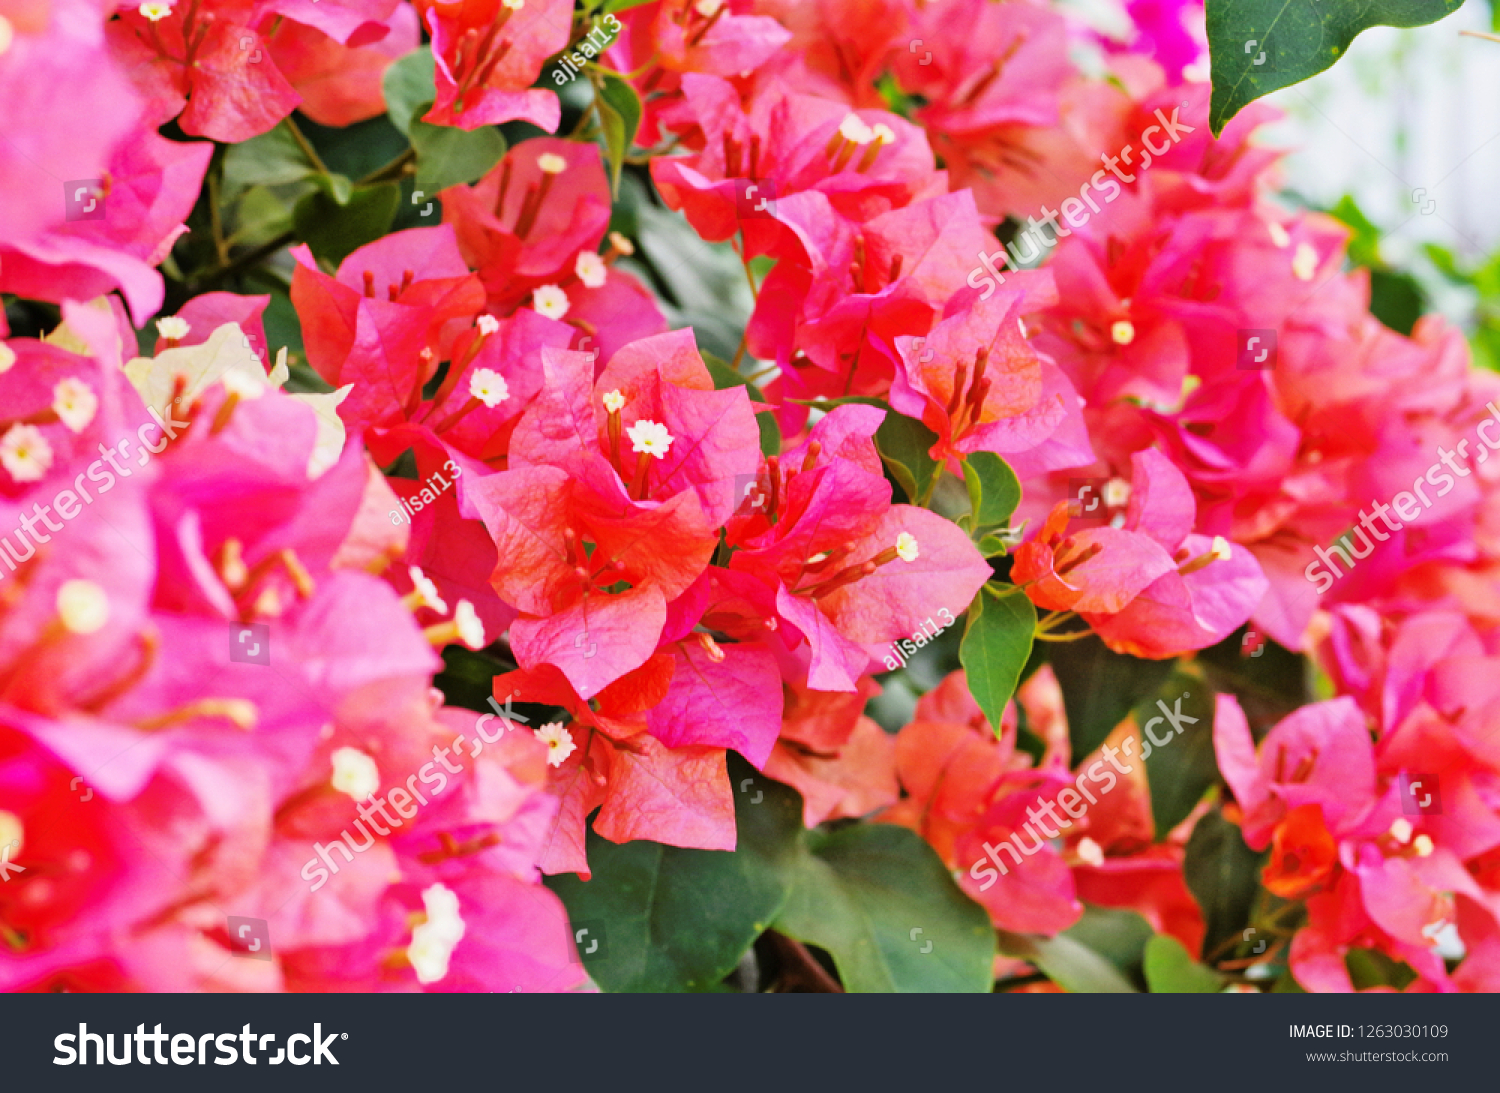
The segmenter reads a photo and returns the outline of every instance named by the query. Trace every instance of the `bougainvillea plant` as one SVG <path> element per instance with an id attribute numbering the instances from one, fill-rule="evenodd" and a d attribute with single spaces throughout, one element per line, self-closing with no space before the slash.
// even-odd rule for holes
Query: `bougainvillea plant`
<path id="1" fill-rule="evenodd" d="M 1350 266 L 1342 223 L 1276 196 L 1278 154 L 1255 140 L 1273 112 L 1227 79 L 1224 13 L 1173 2 L 1129 4 L 1129 33 L 1103 33 L 1049 3 L 1003 0 L 0 0 L 0 989 L 16 990 L 554 991 L 558 990 L 1500 990 L 1500 458 L 1500 378 L 1473 365 L 1461 332 L 1430 316 L 1398 333 L 1370 313 L 1369 271 Z"/>

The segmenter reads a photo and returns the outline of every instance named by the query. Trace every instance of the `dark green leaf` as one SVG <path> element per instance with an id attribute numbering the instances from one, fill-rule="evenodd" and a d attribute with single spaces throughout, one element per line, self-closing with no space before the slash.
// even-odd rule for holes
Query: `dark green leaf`
<path id="1" fill-rule="evenodd" d="M 1151 993 L 1217 993 L 1223 985 L 1220 977 L 1209 968 L 1196 962 L 1181 943 L 1169 935 L 1160 934 L 1152 937 L 1145 947 L 1143 965 L 1145 976 Z"/>
<path id="2" fill-rule="evenodd" d="M 605 3 L 603 11 L 608 12 L 618 12 L 622 11 L 651 2 L 651 0 L 609 0 Z"/>
<path id="3" fill-rule="evenodd" d="M 400 199 L 400 187 L 392 183 L 369 187 L 355 187 L 347 204 L 340 206 L 322 190 L 308 194 L 297 204 L 293 218 L 298 236 L 306 242 L 316 256 L 336 265 L 356 249 L 381 237 L 389 228 Z"/>
<path id="4" fill-rule="evenodd" d="M 1249 922 L 1252 903 L 1258 889 L 1258 873 L 1261 856 L 1245 845 L 1238 826 L 1226 821 L 1217 810 L 1205 814 L 1196 824 L 1185 852 L 1184 877 L 1203 914 L 1205 925 L 1204 955 L 1209 957 L 1230 941 L 1240 941 Z"/>
<path id="5" fill-rule="evenodd" d="M 1169 677 L 1158 691 L 1138 705 L 1134 713 L 1140 755 L 1145 758 L 1157 840 L 1164 839 L 1172 828 L 1186 818 L 1218 777 L 1212 736 L 1216 695 L 1204 679 L 1178 672 Z"/>
<path id="6" fill-rule="evenodd" d="M 941 467 L 928 453 L 938 437 L 921 422 L 892 411 L 887 414 L 877 432 L 875 439 L 878 450 L 892 474 L 914 504 L 926 496 Z"/>
<path id="7" fill-rule="evenodd" d="M 1112 652 L 1096 636 L 1071 642 L 1052 644 L 1049 648 L 1049 659 L 1063 692 L 1073 754 L 1081 759 L 1097 749 L 1113 729 L 1143 697 L 1156 691 L 1172 671 L 1173 662 L 1144 660 Z"/>
<path id="8" fill-rule="evenodd" d="M 228 147 L 224 157 L 225 192 L 236 192 L 242 188 L 257 185 L 269 186 L 291 183 L 315 176 L 318 172 L 284 122 L 261 135 Z"/>
<path id="9" fill-rule="evenodd" d="M 1146 944 L 1155 935 L 1151 925 L 1136 911 L 1086 905 L 1083 916 L 1062 934 L 1110 961 L 1126 979 L 1138 986 L 1144 986 L 1143 958 Z"/>
<path id="10" fill-rule="evenodd" d="M 971 504 L 970 532 L 1007 525 L 1021 498 L 1021 487 L 1015 474 L 1003 458 L 991 452 L 981 451 L 973 453 L 964 459 L 964 478 Z"/>
<path id="11" fill-rule="evenodd" d="M 830 834 L 809 832 L 804 853 L 797 859 L 791 893 L 774 926 L 778 931 L 827 950 L 832 956 L 844 986 L 851 992 L 990 992 L 996 937 L 986 912 L 960 892 L 932 848 L 914 832 L 887 824 L 858 824 Z"/>
<path id="12" fill-rule="evenodd" d="M 731 756 L 730 774 L 735 790 L 739 848 L 734 853 L 682 849 L 642 840 L 617 846 L 588 831 L 587 852 L 593 876 L 587 883 L 570 874 L 549 878 L 547 884 L 565 901 L 573 931 L 590 930 L 584 939 L 602 942 L 594 953 L 581 952 L 588 972 L 605 991 L 669 992 L 711 990 L 733 969 L 746 949 L 771 923 L 786 900 L 788 883 L 801 848 L 802 803 L 795 791 L 764 778 L 736 756 Z"/>
<path id="13" fill-rule="evenodd" d="M 432 125 L 415 119 L 410 125 L 409 136 L 417 157 L 416 188 L 428 196 L 448 187 L 476 181 L 497 163 L 506 151 L 506 141 L 495 126 L 485 126 L 469 131 L 453 127 Z"/>
<path id="14" fill-rule="evenodd" d="M 382 83 L 388 115 L 393 125 L 403 133 L 409 133 L 411 122 L 425 112 L 435 99 L 435 65 L 430 46 L 423 46 L 398 59 L 387 68 Z"/>
<path id="15" fill-rule="evenodd" d="M 1000 949 L 1003 953 L 1027 960 L 1035 965 L 1066 991 L 1077 993 L 1138 993 L 1135 989 L 1110 961 L 1065 933 L 1051 938 L 1018 935 L 1000 931 L 999 936 Z"/>
<path id="16" fill-rule="evenodd" d="M 330 173 L 314 175 L 314 180 L 324 194 L 328 196 L 338 206 L 346 206 L 353 194 L 353 184 L 350 179 L 340 173 Z"/>
<path id="17" fill-rule="evenodd" d="M 1215 136 L 1248 103 L 1274 90 L 1306 79 L 1330 67 L 1345 51 L 1358 33 L 1372 26 L 1412 27 L 1432 23 L 1458 9 L 1463 0 L 1246 0 L 1206 0 L 1206 18 L 1211 57 L 1212 95 L 1210 121 Z"/>
<path id="18" fill-rule="evenodd" d="M 1005 707 L 1015 690 L 1020 674 L 1031 652 L 1036 620 L 1035 607 L 1024 594 L 1013 588 L 999 594 L 986 584 L 968 609 L 966 627 L 960 650 L 960 660 L 966 673 L 967 685 L 997 734 Z"/>
<path id="19" fill-rule="evenodd" d="M 634 89 L 619 77 L 605 75 L 597 88 L 597 103 L 611 165 L 612 192 L 618 194 L 620 173 L 639 126 L 642 113 L 642 105 Z"/>

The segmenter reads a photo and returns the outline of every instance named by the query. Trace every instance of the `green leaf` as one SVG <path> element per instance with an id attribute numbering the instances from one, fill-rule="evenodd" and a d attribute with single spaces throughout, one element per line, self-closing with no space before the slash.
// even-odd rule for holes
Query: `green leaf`
<path id="1" fill-rule="evenodd" d="M 1218 776 L 1212 734 L 1215 710 L 1215 693 L 1205 679 L 1177 671 L 1164 682 L 1159 691 L 1139 704 L 1133 713 L 1140 753 L 1145 759 L 1157 840 L 1165 839 L 1169 831 L 1189 815 Z M 1175 730 L 1171 717 L 1179 718 Z"/>
<path id="2" fill-rule="evenodd" d="M 620 175 L 627 155 L 638 130 L 642 113 L 642 103 L 634 90 L 626 81 L 606 74 L 596 88 L 596 101 L 611 163 L 612 192 L 618 196 Z"/>
<path id="3" fill-rule="evenodd" d="M 735 788 L 738 848 L 734 853 L 683 849 L 643 840 L 616 845 L 588 831 L 587 852 L 593 875 L 587 883 L 568 873 L 545 881 L 565 903 L 573 930 L 589 929 L 585 938 L 603 942 L 594 953 L 581 952 L 588 973 L 605 991 L 668 992 L 712 990 L 734 967 L 745 951 L 773 920 L 786 901 L 793 860 L 800 854 L 802 803 L 797 793 L 762 776 L 737 756 L 730 755 L 730 772 Z"/>
<path id="4" fill-rule="evenodd" d="M 1159 934 L 1151 938 L 1145 947 L 1143 964 L 1144 972 L 1151 993 L 1217 993 L 1223 985 L 1221 978 L 1209 968 L 1195 961 L 1182 944 L 1170 935 Z"/>
<path id="5" fill-rule="evenodd" d="M 1036 621 L 1035 607 L 1027 597 L 1012 587 L 1007 593 L 998 593 L 986 584 L 968 609 L 966 626 L 959 655 L 966 674 L 967 685 L 998 735 L 1005 707 L 1015 690 L 1021 672 L 1031 652 Z"/>
<path id="6" fill-rule="evenodd" d="M 1007 554 L 1009 547 L 1006 541 L 994 535 L 986 534 L 979 539 L 977 546 L 982 554 L 986 559 Z"/>
<path id="7" fill-rule="evenodd" d="M 1250 918 L 1252 902 L 1256 896 L 1261 855 L 1251 850 L 1244 842 L 1238 827 L 1227 820 L 1216 810 L 1204 815 L 1196 824 L 1185 851 L 1184 877 L 1203 914 L 1206 928 L 1203 954 L 1213 954 L 1230 940 L 1240 941 Z"/>
<path id="8" fill-rule="evenodd" d="M 964 459 L 964 478 L 971 504 L 971 532 L 1007 525 L 1021 499 L 1021 487 L 1014 472 L 1002 457 L 990 452 L 981 451 L 973 453 Z"/>
<path id="9" fill-rule="evenodd" d="M 1109 960 L 1131 984 L 1144 986 L 1143 960 L 1146 943 L 1155 935 L 1151 926 L 1143 916 L 1134 911 L 1086 905 L 1083 916 L 1062 934 Z"/>
<path id="10" fill-rule="evenodd" d="M 318 170 L 306 155 L 285 123 L 280 123 L 267 132 L 243 142 L 229 146 L 224 156 L 224 180 L 226 192 L 236 192 L 243 188 L 257 185 L 270 186 L 296 182 L 318 175 Z"/>
<path id="11" fill-rule="evenodd" d="M 393 184 L 354 188 L 347 203 L 341 206 L 322 189 L 306 195 L 294 209 L 293 220 L 298 236 L 307 243 L 315 255 L 336 265 L 356 249 L 383 236 L 390 226 L 400 199 L 400 186 Z"/>
<path id="12" fill-rule="evenodd" d="M 1099 747 L 1114 728 L 1143 697 L 1156 691 L 1172 671 L 1174 661 L 1145 661 L 1111 651 L 1096 636 L 1067 643 L 1056 643 L 1049 646 L 1048 657 L 1063 693 L 1073 755 L 1082 759 Z"/>
<path id="13" fill-rule="evenodd" d="M 651 2 L 651 0 L 609 0 L 604 6 L 604 12 L 619 12 Z"/>
<path id="14" fill-rule="evenodd" d="M 252 247 L 268 241 L 292 227 L 292 210 L 288 203 L 265 185 L 256 185 L 245 191 L 234 208 L 233 219 L 234 229 L 229 241 L 234 245 Z"/>
<path id="15" fill-rule="evenodd" d="M 1030 961 L 1066 991 L 1077 993 L 1138 993 L 1116 967 L 1107 959 L 1065 933 L 1049 938 L 1020 935 L 999 931 L 1000 952 Z"/>
<path id="16" fill-rule="evenodd" d="M 911 503 L 916 504 L 926 496 L 942 467 L 928 453 L 938 437 L 921 422 L 892 411 L 887 414 L 877 432 L 875 439 L 877 447 L 892 475 L 902 487 Z"/>
<path id="17" fill-rule="evenodd" d="M 337 205 L 342 207 L 348 205 L 353 193 L 353 184 L 350 179 L 343 175 L 335 172 L 325 174 L 321 173 L 315 176 L 314 181 L 324 193 Z"/>
<path id="18" fill-rule="evenodd" d="M 417 155 L 416 188 L 429 195 L 452 186 L 473 182 L 481 177 L 497 163 L 506 151 L 506 141 L 497 127 L 487 125 L 471 131 L 447 126 L 437 126 L 418 120 L 411 120 L 408 136 Z"/>
<path id="19" fill-rule="evenodd" d="M 430 46 L 423 46 L 398 59 L 387 68 L 382 81 L 382 87 L 389 117 L 393 125 L 403 133 L 408 134 L 412 121 L 425 112 L 435 99 L 435 64 Z"/>
<path id="20" fill-rule="evenodd" d="M 829 951 L 845 988 L 851 992 L 955 992 L 986 993 L 991 991 L 995 936 L 986 912 L 960 892 L 932 848 L 914 832 L 887 824 L 858 824 L 831 833 L 807 833 L 804 853 L 797 859 L 791 893 L 775 924 L 776 930 Z"/>
<path id="21" fill-rule="evenodd" d="M 709 352 L 700 352 L 714 383 L 715 389 L 723 390 L 736 386 L 745 386 L 750 400 L 765 403 L 765 397 L 758 388 L 748 382 L 747 378 L 718 356 Z"/>
<path id="22" fill-rule="evenodd" d="M 1229 120 L 1250 102 L 1270 92 L 1308 78 L 1330 67 L 1346 51 L 1356 34 L 1372 26 L 1412 27 L 1435 22 L 1459 8 L 1463 0 L 1216 0 L 1206 0 L 1206 20 L 1211 58 L 1212 92 L 1210 122 L 1213 135 L 1219 135 Z"/>
<path id="23" fill-rule="evenodd" d="M 700 351 L 717 390 L 721 390 L 736 386 L 744 386 L 752 403 L 766 403 L 765 397 L 757 387 L 720 357 L 708 351 Z M 760 434 L 760 449 L 766 457 L 779 454 L 781 446 L 781 434 L 775 413 L 756 413 L 756 419 Z"/>

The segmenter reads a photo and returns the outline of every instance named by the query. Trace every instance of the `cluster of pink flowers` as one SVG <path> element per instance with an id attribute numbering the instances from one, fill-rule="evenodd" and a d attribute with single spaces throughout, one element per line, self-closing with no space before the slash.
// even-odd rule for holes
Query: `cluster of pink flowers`
<path id="1" fill-rule="evenodd" d="M 563 907 L 540 876 L 590 872 L 585 834 L 727 852 L 738 845 L 728 751 L 801 792 L 805 824 L 861 817 L 917 830 L 1003 931 L 1056 934 L 1093 904 L 1134 909 L 1197 952 L 1205 924 L 1182 875 L 1192 825 L 1213 806 L 1270 855 L 1265 890 L 1307 906 L 1288 959 L 1307 989 L 1350 990 L 1344 954 L 1373 947 L 1412 968 L 1417 990 L 1500 989 L 1500 751 L 1491 740 L 1492 662 L 1500 658 L 1500 460 L 1485 463 L 1500 379 L 1473 370 L 1460 333 L 1431 318 L 1403 337 L 1371 317 L 1366 275 L 1344 271 L 1344 229 L 1274 202 L 1276 155 L 1250 140 L 1269 112 L 1253 107 L 1211 139 L 1199 36 L 1181 4 L 1133 4 L 1137 39 L 1107 42 L 1044 5 L 1011 0 L 657 0 L 621 11 L 595 60 L 634 86 L 654 190 L 710 244 L 733 240 L 757 297 L 742 348 L 775 378 L 721 387 L 689 328 L 673 330 L 611 223 L 611 181 L 596 143 L 550 135 L 519 141 L 478 181 L 442 192 L 442 224 L 389 233 L 332 266 L 296 245 L 290 291 L 308 364 L 337 394 L 290 394 L 264 346 L 267 298 L 208 292 L 165 315 L 162 265 L 185 230 L 216 147 L 265 133 L 294 111 L 333 127 L 382 114 L 381 74 L 426 38 L 435 59 L 435 99 L 422 120 L 465 130 L 519 120 L 556 134 L 563 109 L 542 68 L 575 44 L 573 6 L 560 0 L 28 0 L 0 6 L 0 293 L 60 305 L 54 331 L 0 342 L 0 989 L 586 989 Z M 959 616 L 994 577 L 996 552 L 917 496 L 896 504 L 875 436 L 892 413 L 922 422 L 936 466 L 961 478 L 975 453 L 1001 455 L 1025 486 L 1010 536 L 1009 580 L 1056 625 L 1075 616 L 1117 654 L 1188 658 L 1248 626 L 1320 665 L 1334 697 L 1296 711 L 1257 744 L 1234 698 L 1218 696 L 1213 734 L 1225 790 L 1158 841 L 1143 762 L 1114 764 L 1128 725 L 1076 763 L 1057 679 L 1045 665 L 1026 680 L 995 733 L 958 672 L 927 694 L 897 736 L 864 716 L 887 650 L 940 609 Z M 432 687 L 446 644 L 501 648 L 518 667 L 493 679 L 494 698 L 564 711 L 537 731 L 483 730 Z M 1097 768 L 1111 777 L 1086 816 L 995 882 L 969 870 Z M 231 917 L 270 922 L 275 960 L 237 960 Z M 1096 48 L 1111 78 L 1086 77 L 1069 58 L 1078 46 Z M 1361 562 L 1315 583 L 1336 542 Z M 150 357 L 135 348 L 153 318 L 160 336 Z M 411 452 L 415 478 L 380 473 Z M 1018 748 L 1020 718 L 1045 754 Z M 1392 498 L 1400 521 L 1364 515 Z"/>

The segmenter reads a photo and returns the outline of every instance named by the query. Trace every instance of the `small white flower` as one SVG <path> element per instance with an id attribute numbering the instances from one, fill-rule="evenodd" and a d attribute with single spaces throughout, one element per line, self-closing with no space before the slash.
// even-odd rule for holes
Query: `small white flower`
<path id="1" fill-rule="evenodd" d="M 1435 850 L 1434 844 L 1431 838 L 1425 834 L 1418 834 L 1414 840 L 1412 845 L 1419 857 L 1426 857 L 1431 855 Z"/>
<path id="2" fill-rule="evenodd" d="M 554 175 L 561 173 L 567 168 L 567 161 L 560 155 L 551 152 L 540 155 L 537 161 L 539 167 L 544 173 Z"/>
<path id="3" fill-rule="evenodd" d="M 1102 497 L 1106 506 L 1116 508 L 1128 503 L 1131 493 L 1131 483 L 1119 477 L 1107 480 L 1102 491 Z"/>
<path id="4" fill-rule="evenodd" d="M 894 132 L 890 127 L 883 123 L 877 123 L 871 130 L 874 139 L 878 140 L 881 145 L 894 143 L 896 137 Z"/>
<path id="5" fill-rule="evenodd" d="M 572 753 L 576 748 L 570 733 L 561 723 L 554 722 L 543 725 L 534 731 L 537 738 L 548 747 L 548 763 L 552 766 L 560 766 Z"/>
<path id="6" fill-rule="evenodd" d="M 695 8 L 698 13 L 706 18 L 713 17 L 723 5 L 724 0 L 696 0 Z"/>
<path id="7" fill-rule="evenodd" d="M 152 22 L 157 22 L 171 14 L 172 9 L 170 5 L 160 0 L 146 0 L 138 8 L 139 13 Z"/>
<path id="8" fill-rule="evenodd" d="M 648 419 L 640 419 L 625 430 L 632 443 L 632 450 L 639 453 L 647 453 L 658 459 L 665 458 L 674 440 L 665 426 Z"/>
<path id="9" fill-rule="evenodd" d="M 14 351 L 7 345 L 0 341 L 0 373 L 4 373 L 10 370 L 15 364 L 17 357 Z"/>
<path id="10" fill-rule="evenodd" d="M 357 802 L 364 801 L 377 791 L 380 785 L 379 771 L 375 760 L 365 752 L 352 747 L 342 747 L 332 751 L 331 758 L 332 771 L 331 784 L 334 789 L 347 795 Z"/>
<path id="11" fill-rule="evenodd" d="M 414 592 L 419 596 L 421 601 L 420 606 L 428 608 L 437 612 L 446 614 L 447 606 L 434 582 L 424 574 L 418 566 L 410 566 L 409 574 L 414 586 Z"/>
<path id="12" fill-rule="evenodd" d="M 3 56 L 9 49 L 14 39 L 14 31 L 13 26 L 9 20 L 4 16 L 0 14 L 0 56 Z"/>
<path id="13" fill-rule="evenodd" d="M 1307 242 L 1299 243 L 1294 254 L 1292 264 L 1292 271 L 1299 280 L 1306 281 L 1312 280 L 1316 272 L 1319 262 L 1316 250 Z"/>
<path id="14" fill-rule="evenodd" d="M 492 369 L 478 368 L 471 376 L 469 384 L 469 394 L 489 408 L 493 408 L 509 398 L 510 394 L 506 380 Z"/>
<path id="15" fill-rule="evenodd" d="M 1273 243 L 1278 248 L 1286 248 L 1290 243 L 1290 237 L 1285 228 L 1280 223 L 1272 221 L 1267 224 L 1268 232 Z"/>
<path id="16" fill-rule="evenodd" d="M 555 285 L 550 284 L 537 287 L 533 293 L 533 307 L 536 312 L 548 318 L 560 321 L 569 310 L 570 303 L 564 290 Z"/>
<path id="17" fill-rule="evenodd" d="M 70 377 L 58 382 L 54 388 L 53 410 L 64 425 L 75 433 L 81 433 L 94 419 L 98 406 L 98 399 L 90 387 L 83 381 L 75 377 Z"/>
<path id="18" fill-rule="evenodd" d="M 607 412 L 612 413 L 617 413 L 621 411 L 626 404 L 626 399 L 618 389 L 605 393 L 602 397 L 603 404 Z"/>
<path id="19" fill-rule="evenodd" d="M 0 462 L 16 482 L 28 482 L 41 480 L 53 463 L 53 453 L 49 443 L 37 427 L 26 424 L 14 424 L 0 439 Z"/>
<path id="20" fill-rule="evenodd" d="M 447 975 L 453 950 L 466 932 L 466 926 L 460 914 L 457 896 L 443 884 L 437 883 L 424 890 L 423 897 L 427 920 L 413 928 L 411 942 L 405 952 L 419 982 L 430 983 L 439 981 Z"/>
<path id="21" fill-rule="evenodd" d="M 874 131 L 855 114 L 851 112 L 845 116 L 839 127 L 840 135 L 856 144 L 863 145 L 873 139 L 875 135 Z"/>
<path id="22" fill-rule="evenodd" d="M 223 374 L 221 381 L 227 393 L 237 397 L 243 401 L 258 399 L 264 395 L 269 385 L 262 373 L 232 367 Z"/>
<path id="23" fill-rule="evenodd" d="M 608 268 L 602 259 L 595 251 L 580 251 L 575 261 L 575 272 L 579 279 L 588 288 L 598 288 L 603 286 L 607 281 Z"/>
<path id="24" fill-rule="evenodd" d="M 895 547 L 898 556 L 902 561 L 910 563 L 918 559 L 919 553 L 919 543 L 910 533 L 903 531 L 898 536 Z"/>
<path id="25" fill-rule="evenodd" d="M 24 845 L 25 829 L 20 817 L 10 811 L 0 810 L 0 855 L 9 847 L 8 859 L 14 860 Z"/>
<path id="26" fill-rule="evenodd" d="M 1096 841 L 1085 835 L 1076 846 L 1075 850 L 1079 859 L 1093 866 L 1101 866 L 1105 859 L 1102 849 Z"/>
<path id="27" fill-rule="evenodd" d="M 502 0 L 503 6 L 512 11 L 518 11 L 523 9 L 525 0 Z"/>
<path id="28" fill-rule="evenodd" d="M 608 236 L 611 246 L 622 255 L 628 256 L 633 254 L 635 250 L 634 244 L 628 238 L 618 231 L 611 231 Z"/>
<path id="29" fill-rule="evenodd" d="M 1210 551 L 1219 560 L 1229 560 L 1232 556 L 1232 549 L 1231 545 L 1224 537 L 1215 535 L 1212 541 Z"/>
<path id="30" fill-rule="evenodd" d="M 1118 320 L 1111 325 L 1111 339 L 1115 344 L 1123 346 L 1131 344 L 1135 337 L 1135 329 L 1132 322 L 1128 320 Z"/>
<path id="31" fill-rule="evenodd" d="M 475 650 L 482 649 L 487 643 L 484 628 L 471 602 L 465 599 L 459 601 L 454 613 L 453 621 L 458 628 L 460 641 L 469 648 Z"/>
<path id="32" fill-rule="evenodd" d="M 1399 843 L 1404 845 L 1411 840 L 1413 833 L 1413 825 L 1403 817 L 1399 817 L 1394 820 L 1389 829 L 1389 834 Z"/>
<path id="33" fill-rule="evenodd" d="M 59 587 L 56 597 L 56 604 L 61 623 L 72 634 L 85 635 L 95 633 L 104 627 L 109 617 L 109 603 L 106 593 L 96 582 L 82 579 L 69 579 Z"/>
<path id="34" fill-rule="evenodd" d="M 486 314 L 478 317 L 475 324 L 480 334 L 487 337 L 497 332 L 499 328 L 499 321 L 493 316 Z"/>
<path id="35" fill-rule="evenodd" d="M 176 316 L 168 316 L 156 321 L 157 330 L 161 337 L 168 340 L 179 340 L 187 336 L 191 329 L 190 324 L 185 320 Z"/>

